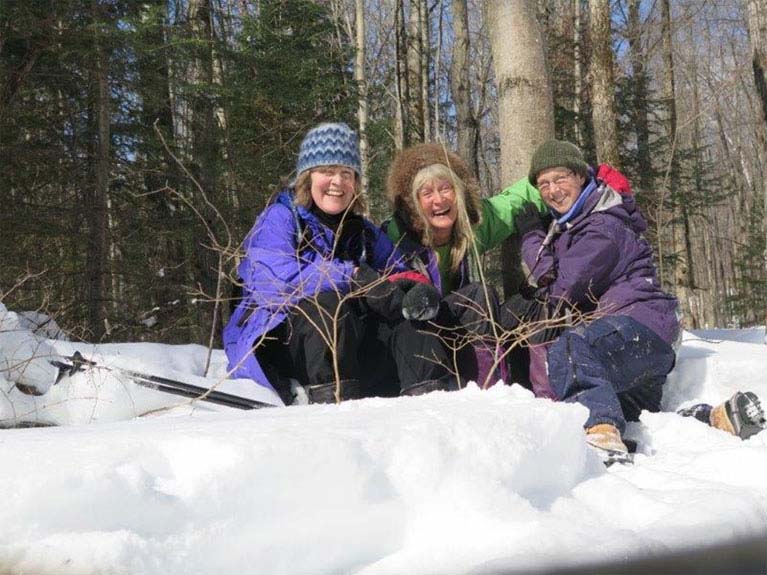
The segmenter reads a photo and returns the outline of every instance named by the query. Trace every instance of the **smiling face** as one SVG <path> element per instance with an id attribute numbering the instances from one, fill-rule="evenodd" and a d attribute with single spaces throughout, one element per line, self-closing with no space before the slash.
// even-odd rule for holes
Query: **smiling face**
<path id="1" fill-rule="evenodd" d="M 339 214 L 348 208 L 354 198 L 356 189 L 356 173 L 350 168 L 342 166 L 322 166 L 312 169 L 310 175 L 310 185 L 311 197 L 315 205 L 324 212 L 331 215 Z"/>
<path id="2" fill-rule="evenodd" d="M 573 205 L 579 197 L 587 178 L 564 167 L 553 167 L 539 173 L 536 179 L 536 186 L 540 192 L 542 198 L 546 205 L 560 214 L 565 214 Z"/>
<path id="3" fill-rule="evenodd" d="M 445 179 L 438 178 L 426 181 L 418 189 L 416 194 L 420 208 L 431 230 L 436 245 L 442 245 L 448 242 L 458 215 L 458 209 L 456 199 L 456 194 L 453 184 Z"/>

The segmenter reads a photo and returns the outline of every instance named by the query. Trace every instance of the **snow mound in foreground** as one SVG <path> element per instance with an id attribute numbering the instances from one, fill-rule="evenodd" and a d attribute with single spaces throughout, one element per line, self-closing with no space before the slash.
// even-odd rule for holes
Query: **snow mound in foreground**
<path id="1" fill-rule="evenodd" d="M 347 402 L 339 406 L 310 406 L 191 418 L 167 418 L 80 427 L 6 431 L 0 449 L 4 469 L 14 470 L 0 478 L 3 493 L 13 493 L 0 513 L 0 563 L 23 572 L 54 573 L 117 572 L 146 573 L 301 573 L 352 572 L 368 564 L 367 572 L 382 572 L 374 563 L 399 550 L 423 569 L 434 565 L 432 554 L 448 545 L 476 561 L 474 543 L 522 529 L 585 478 L 605 473 L 599 460 L 584 447 L 582 424 L 587 414 L 582 407 L 534 399 L 519 387 L 498 386 L 483 392 L 474 386 L 459 393 L 434 393 L 427 397 Z M 40 473 L 42 465 L 56 473 Z M 409 556 L 417 548 L 420 559 Z"/>
<path id="2" fill-rule="evenodd" d="M 357 573 L 367 575 L 398 573 L 484 573 L 661 553 L 682 546 L 730 541 L 767 532 L 767 431 L 744 441 L 673 413 L 643 414 L 641 422 L 629 425 L 629 436 L 640 441 L 635 466 L 605 468 L 585 446 L 582 426 L 587 414 L 582 407 L 536 399 L 520 388 L 497 385 L 483 392 L 476 388 L 412 398 L 359 400 L 336 405 L 219 413 L 176 410 L 161 417 L 56 428 L 3 430 L 0 436 L 0 490 L 5 496 L 0 512 L 0 572 L 173 574 Z M 720 401 L 737 389 L 750 389 L 767 399 L 767 355 L 761 345 L 698 338 L 688 333 L 666 391 L 666 408 L 699 400 Z M 159 364 L 167 371 L 201 372 L 204 350 L 195 346 L 162 346 L 155 344 L 116 344 L 80 350 L 148 372 Z M 107 411 L 106 393 L 118 393 L 120 381 L 104 381 L 93 401 L 62 401 L 61 423 L 129 417 L 129 412 Z M 50 394 L 66 392 L 61 383 L 40 399 L 40 415 L 55 415 Z M 72 354 L 74 343 L 45 340 L 57 354 Z M 213 371 L 222 370 L 222 353 L 216 352 Z M 126 394 L 115 405 L 139 396 Z"/>

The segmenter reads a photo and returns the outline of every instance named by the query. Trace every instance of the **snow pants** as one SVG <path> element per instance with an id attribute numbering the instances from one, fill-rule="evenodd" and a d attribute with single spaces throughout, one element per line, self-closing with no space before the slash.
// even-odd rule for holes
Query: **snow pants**
<path id="1" fill-rule="evenodd" d="M 551 346 L 548 353 L 549 383 L 556 399 L 580 403 L 590 409 L 585 428 L 602 423 L 614 424 L 623 434 L 627 420 L 637 420 L 642 410 L 660 411 L 663 385 L 675 362 L 675 353 L 672 347 L 646 326 L 627 316 L 606 316 L 586 325 L 581 325 L 564 332 Z"/>
<path id="2" fill-rule="evenodd" d="M 285 386 L 287 377 L 295 378 L 303 385 L 317 385 L 335 381 L 334 363 L 338 366 L 339 380 L 360 380 L 363 396 L 381 395 L 386 396 L 399 394 L 399 385 L 405 386 L 441 377 L 447 373 L 444 363 L 446 353 L 443 343 L 432 334 L 422 332 L 416 322 L 404 320 L 387 321 L 370 310 L 363 298 L 351 298 L 341 301 L 341 296 L 334 292 L 324 292 L 313 298 L 303 300 L 285 321 L 271 331 L 262 345 L 256 351 L 259 362 L 265 369 L 271 382 L 277 382 L 274 388 Z M 286 389 L 277 389 L 281 396 L 285 394 Z M 435 361 L 423 360 L 434 357 Z"/>

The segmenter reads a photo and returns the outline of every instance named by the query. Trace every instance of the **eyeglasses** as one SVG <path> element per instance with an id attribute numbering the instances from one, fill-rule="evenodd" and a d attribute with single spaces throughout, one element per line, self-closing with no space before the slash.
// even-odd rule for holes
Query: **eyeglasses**
<path id="1" fill-rule="evenodd" d="M 569 178 L 575 174 L 574 172 L 570 170 L 566 173 L 555 176 L 552 180 L 537 180 L 537 187 L 540 192 L 546 192 L 554 185 L 559 188 L 566 184 Z"/>

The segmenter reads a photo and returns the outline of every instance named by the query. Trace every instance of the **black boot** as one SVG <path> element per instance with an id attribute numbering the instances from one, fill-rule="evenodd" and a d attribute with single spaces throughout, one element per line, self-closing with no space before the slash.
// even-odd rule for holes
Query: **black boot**
<path id="1" fill-rule="evenodd" d="M 421 395 L 435 391 L 455 391 L 460 389 L 459 382 L 453 374 L 437 379 L 428 380 L 409 385 L 401 389 L 400 396 L 412 396 Z"/>
<path id="2" fill-rule="evenodd" d="M 323 384 L 309 385 L 305 387 L 310 404 L 321 403 L 337 403 L 336 392 L 338 389 L 339 395 L 338 401 L 343 401 L 353 399 L 359 399 L 361 396 L 361 389 L 359 380 L 353 379 L 341 380 L 338 385 L 334 382 Z"/>

